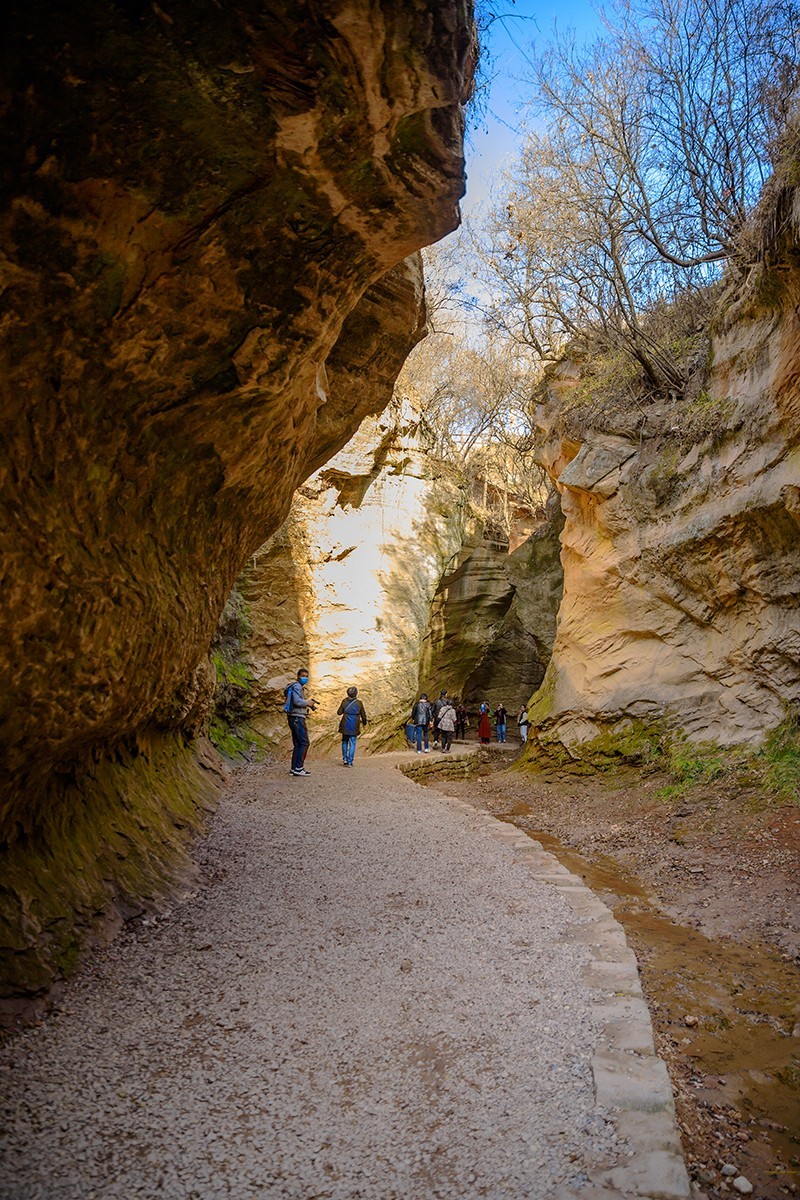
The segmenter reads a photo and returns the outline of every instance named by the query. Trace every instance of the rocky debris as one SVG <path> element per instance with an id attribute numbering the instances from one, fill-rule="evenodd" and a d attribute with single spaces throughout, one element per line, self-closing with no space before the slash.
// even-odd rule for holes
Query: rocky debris
<path id="1" fill-rule="evenodd" d="M 564 935 L 577 917 L 557 888 L 536 880 L 520 854 L 485 834 L 485 821 L 386 768 L 357 762 L 343 795 L 336 765 L 316 762 L 309 779 L 289 780 L 283 768 L 247 767 L 221 806 L 201 855 L 204 887 L 167 917 L 135 923 L 70 986 L 54 1016 L 0 1048 L 4 1140 L 0 1181 L 4 1194 L 84 1200 L 93 1193 L 108 1200 L 157 1194 L 276 1198 L 380 1196 L 549 1197 L 589 1193 L 587 1172 L 611 1172 L 636 1160 L 616 1136 L 612 1115 L 596 1103 L 591 1067 L 602 1024 L 584 974 L 591 950 Z"/>
<path id="2" fill-rule="evenodd" d="M 254 0 L 202 10 L 186 0 L 168 5 L 14 2 L 3 47 L 5 126 L 1 227 L 4 250 L 4 405 L 0 549 L 6 572 L 0 596 L 5 633 L 0 645 L 3 796 L 0 823 L 11 848 L 1 867 L 8 888 L 0 897 L 0 954 L 7 996 L 22 998 L 67 967 L 97 913 L 135 910 L 171 878 L 175 832 L 197 822 L 191 800 L 204 769 L 172 770 L 209 710 L 207 651 L 226 597 L 243 564 L 284 518 L 293 489 L 389 399 L 390 377 L 421 330 L 421 280 L 413 253 L 455 227 L 463 188 L 463 105 L 469 95 L 476 51 L 469 0 L 379 7 L 357 0 L 265 9 Z M 165 815 L 154 823 L 139 805 L 152 792 Z M 81 827 L 74 839 L 64 833 L 74 818 Z"/>

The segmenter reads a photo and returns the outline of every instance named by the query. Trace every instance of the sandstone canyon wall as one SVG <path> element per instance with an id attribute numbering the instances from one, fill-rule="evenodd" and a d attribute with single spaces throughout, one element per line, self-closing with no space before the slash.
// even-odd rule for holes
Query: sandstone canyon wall
<path id="1" fill-rule="evenodd" d="M 220 648 L 228 638 L 230 669 L 222 667 L 221 709 L 233 719 L 216 734 L 224 747 L 228 728 L 243 750 L 250 730 L 264 746 L 283 749 L 288 739 L 282 692 L 301 664 L 311 668 L 310 690 L 321 705 L 312 719 L 313 741 L 322 750 L 338 742 L 336 710 L 348 685 L 357 685 L 371 720 L 360 742 L 362 751 L 401 743 L 403 727 L 420 687 L 433 698 L 443 686 L 475 707 L 486 694 L 511 706 L 524 701 L 541 680 L 551 651 L 561 587 L 558 534 L 560 513 L 557 502 L 539 515 L 521 509 L 514 530 L 519 545 L 497 544 L 478 498 L 462 473 L 430 456 L 427 435 L 414 402 L 398 392 L 380 417 L 366 419 L 348 445 L 298 490 L 284 526 L 256 553 L 238 581 L 231 616 L 243 612 L 240 635 L 230 640 L 227 621 L 220 635 Z M 229 704 L 228 670 L 246 680 L 237 704 Z"/>
<path id="2" fill-rule="evenodd" d="M 255 555 L 236 586 L 248 609 L 244 656 L 252 676 L 248 714 L 251 726 L 268 745 L 281 746 L 287 739 L 287 721 L 281 710 L 284 688 L 302 664 L 310 667 L 310 690 L 321 706 L 311 719 L 314 744 L 323 748 L 338 742 L 336 710 L 348 685 L 357 685 L 371 721 L 361 740 L 362 749 L 379 748 L 399 736 L 418 686 L 420 652 L 428 629 L 432 602 L 442 576 L 461 560 L 480 538 L 480 527 L 463 490 L 427 453 L 419 415 L 409 400 L 397 396 L 381 416 L 367 419 L 347 446 L 297 491 L 287 522 Z"/>
<path id="3" fill-rule="evenodd" d="M 775 250 L 747 299 L 729 291 L 718 317 L 706 387 L 691 403 L 655 402 L 626 422 L 571 435 L 567 416 L 580 372 L 564 362 L 551 378 L 549 401 L 538 413 L 545 442 L 541 459 L 560 492 L 566 523 L 562 538 L 565 585 L 552 661 L 530 708 L 537 732 L 529 752 L 591 758 L 635 751 L 638 733 L 655 722 L 697 740 L 754 746 L 800 702 L 800 279 L 793 238 Z M 705 427 L 693 436 L 692 423 Z"/>
<path id="4" fill-rule="evenodd" d="M 73 962 L 84 930 L 103 916 L 153 903 L 175 873 L 186 832 L 217 787 L 191 742 L 207 716 L 214 682 L 206 654 L 226 597 L 244 562 L 282 522 L 295 487 L 346 442 L 363 417 L 385 405 L 395 371 L 420 331 L 421 277 L 409 255 L 454 228 L 463 187 L 462 106 L 468 95 L 475 51 L 469 2 L 406 5 L 348 0 L 263 5 L 244 0 L 227 5 L 181 0 L 167 4 L 16 1 L 7 7 L 2 76 L 5 133 L 2 152 L 3 350 L 0 695 L 2 873 L 0 951 L 6 1010 L 12 1010 Z"/>
<path id="5" fill-rule="evenodd" d="M 502 701 L 510 712 L 515 712 L 541 683 L 551 655 L 563 585 L 559 539 L 562 521 L 556 496 L 533 521 L 533 528 L 515 548 L 496 544 L 488 535 L 450 572 L 442 577 L 434 601 L 419 674 L 432 693 L 441 683 L 473 710 L 485 699 L 492 709 Z"/>

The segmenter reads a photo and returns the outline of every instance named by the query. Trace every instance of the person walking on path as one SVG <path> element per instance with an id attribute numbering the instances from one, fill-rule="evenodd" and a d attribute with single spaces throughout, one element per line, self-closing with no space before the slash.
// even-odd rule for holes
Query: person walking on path
<path id="1" fill-rule="evenodd" d="M 456 740 L 466 740 L 466 730 L 469 725 L 467 711 L 463 704 L 459 704 L 456 708 L 456 717 L 455 736 Z"/>
<path id="2" fill-rule="evenodd" d="M 287 687 L 284 709 L 287 713 L 289 727 L 292 735 L 293 749 L 290 772 L 294 776 L 307 776 L 311 774 L 305 767 L 305 761 L 309 746 L 309 739 L 306 720 L 308 712 L 316 709 L 317 701 L 305 699 L 305 690 L 309 677 L 307 669 L 302 668 L 298 671 L 296 680 Z"/>
<path id="3" fill-rule="evenodd" d="M 439 715 L 444 705 L 448 703 L 446 690 L 442 690 L 437 698 L 434 702 L 432 708 L 434 749 L 440 743 L 439 731 Z"/>
<path id="4" fill-rule="evenodd" d="M 506 743 L 507 739 L 507 711 L 501 702 L 497 707 L 495 711 L 495 718 L 498 743 Z"/>
<path id="5" fill-rule="evenodd" d="M 440 744 L 442 753 L 450 753 L 451 749 L 453 734 L 456 723 L 456 711 L 450 700 L 445 697 L 444 702 L 439 712 L 439 726 Z"/>
<path id="6" fill-rule="evenodd" d="M 488 706 L 485 702 L 480 705 L 480 714 L 478 724 L 478 733 L 481 744 L 489 744 L 491 740 L 491 725 Z"/>
<path id="7" fill-rule="evenodd" d="M 523 744 L 527 742 L 527 738 L 529 723 L 529 719 L 526 706 L 522 706 L 518 715 L 517 720 L 521 740 Z"/>
<path id="8" fill-rule="evenodd" d="M 426 693 L 422 693 L 412 709 L 411 723 L 414 727 L 415 740 L 417 753 L 429 753 L 429 741 L 428 732 L 432 716 L 432 709 Z M 424 741 L 424 752 L 423 749 L 423 739 Z"/>
<path id="9" fill-rule="evenodd" d="M 343 766 L 352 768 L 354 759 L 357 738 L 361 731 L 362 726 L 366 727 L 368 723 L 367 716 L 362 702 L 357 699 L 358 689 L 354 686 L 347 688 L 347 697 L 340 703 L 337 713 L 341 718 L 338 728 L 342 738 L 342 748 Z"/>

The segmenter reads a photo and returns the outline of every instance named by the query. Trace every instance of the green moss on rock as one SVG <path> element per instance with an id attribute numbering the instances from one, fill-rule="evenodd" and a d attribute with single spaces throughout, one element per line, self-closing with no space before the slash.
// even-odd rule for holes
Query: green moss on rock
<path id="1" fill-rule="evenodd" d="M 18 831 L 0 855 L 0 976 L 0 1024 L 9 1024 L 36 1004 L 52 981 L 70 974 L 78 962 L 83 948 L 118 925 L 123 917 L 159 908 L 193 876 L 188 843 L 214 805 L 222 782 L 217 760 L 206 743 L 189 746 L 181 735 L 154 734 L 129 741 L 82 772 L 79 792 L 75 772 L 59 775 L 36 821 Z"/>

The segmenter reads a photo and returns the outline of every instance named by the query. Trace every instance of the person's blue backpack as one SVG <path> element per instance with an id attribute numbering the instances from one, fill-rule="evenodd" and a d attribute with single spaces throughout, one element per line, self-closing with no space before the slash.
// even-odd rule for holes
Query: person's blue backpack
<path id="1" fill-rule="evenodd" d="M 290 713 L 293 705 L 293 690 L 296 685 L 293 681 L 285 690 L 286 699 L 281 711 L 286 713 Z"/>
<path id="2" fill-rule="evenodd" d="M 360 705 L 358 701 L 352 699 L 343 710 L 344 716 L 344 736 L 355 736 L 358 731 L 358 724 L 360 712 Z"/>

